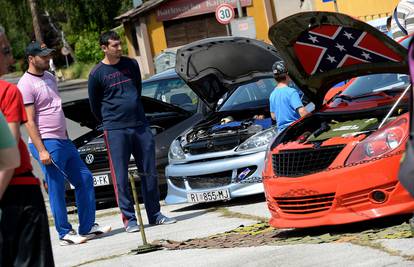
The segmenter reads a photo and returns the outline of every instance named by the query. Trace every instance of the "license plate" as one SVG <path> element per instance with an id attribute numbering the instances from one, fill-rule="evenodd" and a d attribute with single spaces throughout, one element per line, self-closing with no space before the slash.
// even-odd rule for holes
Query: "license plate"
<path id="1" fill-rule="evenodd" d="M 94 187 L 102 186 L 104 185 L 108 185 L 110 184 L 109 180 L 109 176 L 107 175 L 96 175 L 98 176 L 93 176 L 94 183 Z"/>
<path id="2" fill-rule="evenodd" d="M 187 198 L 188 202 L 195 203 L 203 202 L 207 202 L 223 200 L 228 200 L 230 199 L 230 195 L 229 190 L 225 189 L 221 189 L 223 190 L 216 190 L 200 192 L 187 193 Z"/>
<path id="3" fill-rule="evenodd" d="M 110 183 L 109 180 L 109 176 L 107 175 L 96 175 L 98 176 L 93 176 L 93 181 L 94 187 L 102 186 L 111 184 Z M 69 183 L 71 189 L 75 189 L 75 187 L 71 184 Z"/>

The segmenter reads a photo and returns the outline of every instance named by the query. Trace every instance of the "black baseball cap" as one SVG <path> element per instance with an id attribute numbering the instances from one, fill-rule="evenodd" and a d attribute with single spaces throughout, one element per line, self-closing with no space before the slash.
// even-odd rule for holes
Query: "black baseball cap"
<path id="1" fill-rule="evenodd" d="M 45 56 L 49 55 L 56 50 L 48 48 L 47 47 L 44 43 L 40 44 L 39 42 L 35 41 L 33 42 L 31 42 L 26 48 L 26 55 L 29 56 L 29 55 L 34 56 Z"/>
<path id="2" fill-rule="evenodd" d="M 284 63 L 282 62 L 284 61 L 278 61 L 273 64 L 272 69 L 274 75 L 278 75 L 287 74 L 288 71 L 287 70 Z"/>

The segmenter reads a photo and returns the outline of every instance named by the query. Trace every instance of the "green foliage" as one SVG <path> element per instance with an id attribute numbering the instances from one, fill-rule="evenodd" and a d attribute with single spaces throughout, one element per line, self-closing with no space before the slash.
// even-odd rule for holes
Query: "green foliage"
<path id="1" fill-rule="evenodd" d="M 122 49 L 123 55 L 127 55 L 128 53 L 127 43 L 126 40 L 125 29 L 122 27 L 118 27 L 116 30 L 116 31 L 120 36 L 122 44 Z"/>
<path id="2" fill-rule="evenodd" d="M 62 69 L 63 75 L 65 79 L 79 79 L 77 78 L 87 79 L 90 72 L 93 67 L 94 67 L 95 63 L 83 63 L 77 62 L 73 64 L 68 68 L 66 69 Z"/>
<path id="3" fill-rule="evenodd" d="M 59 51 L 63 44 L 61 38 L 61 31 L 63 31 L 68 42 L 75 51 L 75 55 L 82 61 L 96 61 L 102 58 L 98 47 L 98 37 L 101 32 L 112 29 L 121 23 L 114 21 L 115 17 L 132 8 L 132 0 L 121 0 L 117 1 L 109 0 L 37 0 L 40 21 L 45 43 L 53 47 Z M 23 59 L 25 48 L 30 41 L 34 39 L 31 13 L 27 0 L 0 0 L 0 24 L 4 26 L 13 49 L 13 53 L 16 59 Z M 49 17 L 45 16 L 46 10 L 50 15 Z M 59 62 L 65 62 L 62 58 Z M 56 56 L 61 56 L 58 52 Z"/>
<path id="4" fill-rule="evenodd" d="M 80 62 L 97 62 L 102 59 L 103 55 L 103 54 L 99 46 L 98 39 L 99 41 L 99 34 L 96 32 L 91 31 L 91 32 L 84 31 L 79 37 L 75 45 L 75 55 L 76 59 Z"/>
<path id="5" fill-rule="evenodd" d="M 14 1 L 10 0 L 0 0 L 0 10 L 3 10 L 0 13 L 0 24 L 4 27 L 6 31 L 13 50 L 13 53 L 16 58 L 20 58 L 24 57 L 24 50 L 26 46 L 30 39 L 29 37 L 31 32 L 32 27 L 31 23 L 30 10 L 25 0 L 18 0 Z"/>

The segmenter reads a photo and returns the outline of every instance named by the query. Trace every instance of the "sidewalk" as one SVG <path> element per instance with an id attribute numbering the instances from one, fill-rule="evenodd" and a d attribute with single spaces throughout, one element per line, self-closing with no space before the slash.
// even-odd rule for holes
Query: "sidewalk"
<path id="1" fill-rule="evenodd" d="M 357 245 L 345 240 L 318 244 L 310 244 L 305 236 L 303 244 L 285 245 L 269 245 L 249 247 L 240 247 L 220 249 L 189 249 L 173 250 L 167 249 L 140 255 L 131 255 L 130 251 L 142 243 L 140 233 L 125 233 L 120 217 L 116 208 L 99 212 L 97 221 L 102 224 L 111 224 L 114 230 L 108 235 L 79 246 L 59 247 L 55 229 L 51 228 L 52 240 L 56 265 L 61 266 L 138 266 L 202 266 L 218 265 L 223 266 L 309 266 L 319 265 L 324 266 L 414 266 L 414 240 L 410 238 L 406 239 L 389 239 Z M 162 210 L 166 215 L 177 218 L 179 222 L 173 225 L 145 227 L 148 241 L 163 240 L 185 241 L 191 239 L 207 237 L 229 231 L 239 227 L 255 224 L 263 218 L 270 218 L 265 202 L 247 202 L 228 203 L 221 203 L 219 209 L 210 204 L 198 205 L 183 205 L 163 206 Z"/>

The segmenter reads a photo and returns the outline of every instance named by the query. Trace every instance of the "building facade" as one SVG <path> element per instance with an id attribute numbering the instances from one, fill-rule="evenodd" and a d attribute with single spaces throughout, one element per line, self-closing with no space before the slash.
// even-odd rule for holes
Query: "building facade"
<path id="1" fill-rule="evenodd" d="M 231 28 L 218 22 L 215 17 L 215 8 L 224 2 L 234 7 L 238 19 L 237 0 L 147 0 L 141 5 L 115 18 L 122 23 L 125 29 L 129 56 L 137 59 L 140 64 L 142 75 L 147 77 L 155 73 L 154 59 L 164 52 L 174 51 L 181 46 L 200 39 L 211 37 L 231 35 Z M 268 42 L 268 30 L 276 21 L 295 13 L 314 10 L 327 11 L 335 11 L 334 2 L 323 2 L 323 0 L 240 0 L 243 18 L 249 18 L 249 23 L 240 22 L 236 25 L 232 25 L 234 33 L 240 30 L 252 30 L 254 38 Z M 398 2 L 398 0 L 337 0 L 337 5 L 339 12 L 348 14 L 365 21 L 390 15 Z M 171 57 L 167 57 L 170 62 Z"/>

